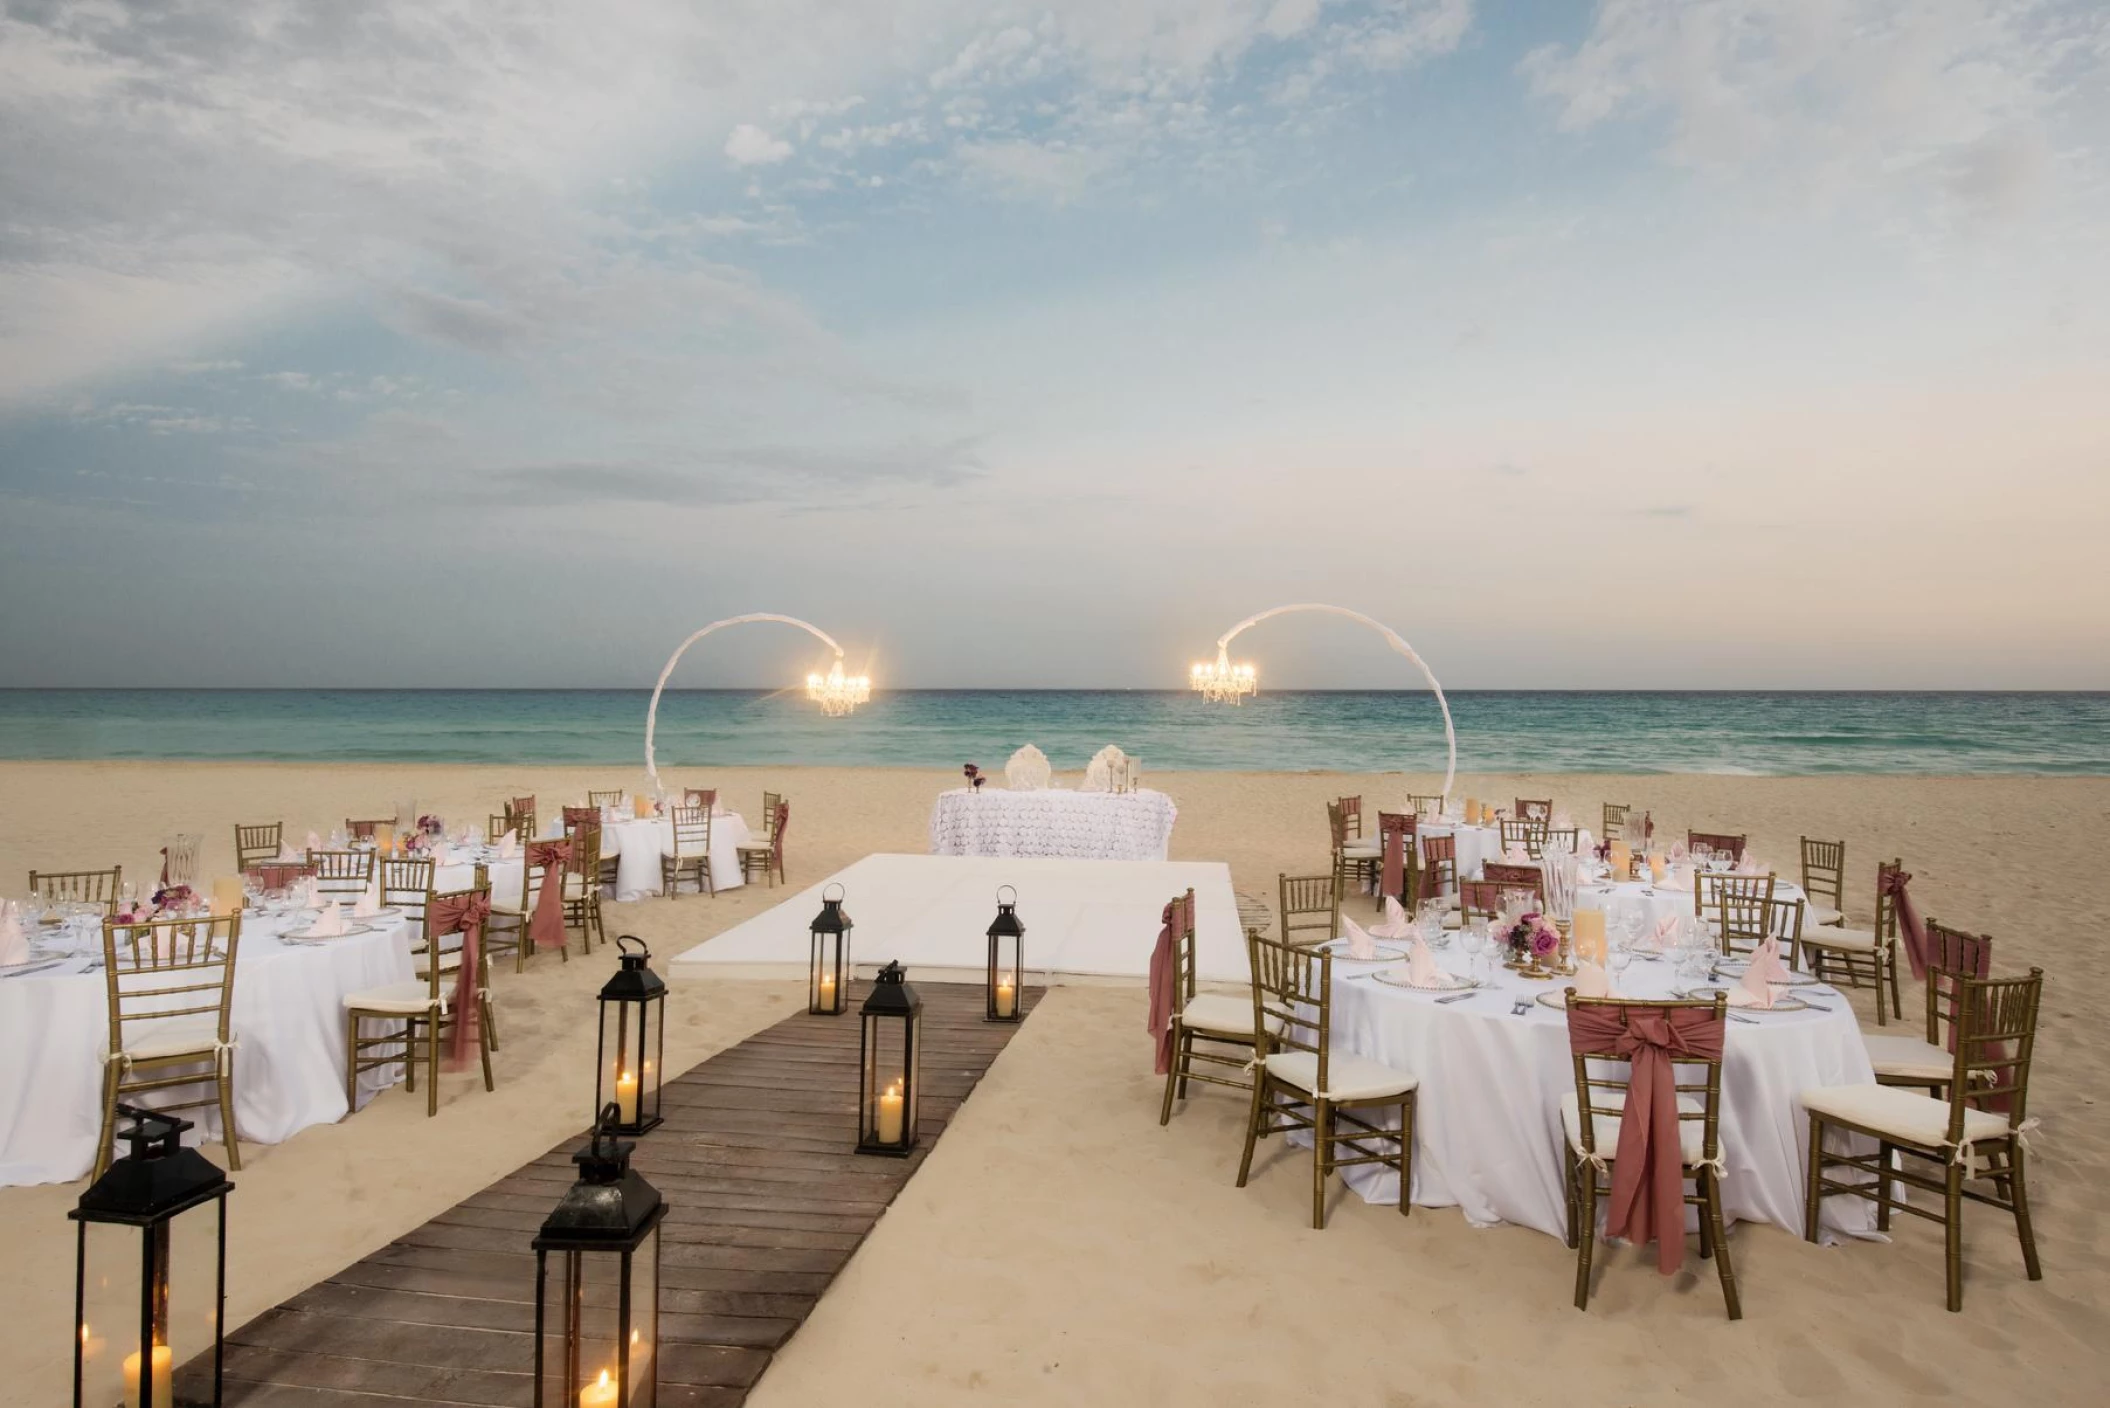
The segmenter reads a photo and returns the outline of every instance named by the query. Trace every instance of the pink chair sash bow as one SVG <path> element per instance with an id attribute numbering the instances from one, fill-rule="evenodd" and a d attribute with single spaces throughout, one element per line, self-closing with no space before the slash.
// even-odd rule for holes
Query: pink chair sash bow
<path id="1" fill-rule="evenodd" d="M 542 868 L 543 877 L 529 926 L 529 936 L 535 947 L 544 949 L 561 948 L 567 944 L 562 915 L 562 872 L 572 853 L 571 841 L 566 839 L 531 842 L 526 849 L 526 864 L 531 869 Z"/>
<path id="2" fill-rule="evenodd" d="M 482 1008 L 478 999 L 481 929 L 492 911 L 488 892 L 478 891 L 460 895 L 433 898 L 427 905 L 427 931 L 433 950 L 428 956 L 433 963 L 439 963 L 438 939 L 459 932 L 463 940 L 453 999 L 455 1021 L 451 1038 L 448 1060 L 450 1070 L 463 1066 L 478 1043 Z"/>
<path id="3" fill-rule="evenodd" d="M 1170 1071 L 1173 1053 L 1173 1032 L 1171 1018 L 1177 1005 L 1178 972 L 1177 945 L 1185 929 L 1185 896 L 1170 900 L 1161 911 L 1162 926 L 1150 960 L 1148 982 L 1149 1008 L 1146 1026 L 1156 1043 L 1155 1072 L 1161 1075 Z"/>
<path id="4" fill-rule="evenodd" d="M 1382 846 L 1382 896 L 1403 897 L 1405 845 L 1416 835 L 1415 816 L 1380 811 L 1379 824 Z"/>
<path id="5" fill-rule="evenodd" d="M 1929 943 L 1924 923 L 1909 892 L 1910 873 L 1894 869 L 1882 869 L 1878 877 L 1878 894 L 1891 898 L 1909 963 L 1916 979 L 1925 981 L 1929 956 Z"/>
<path id="6" fill-rule="evenodd" d="M 1711 1010 L 1579 1007 L 1567 1012 L 1571 1052 L 1614 1052 L 1632 1064 L 1614 1161 L 1606 1233 L 1639 1244 L 1657 1241 L 1659 1272 L 1673 1275 L 1683 1261 L 1685 1232 L 1683 1174 L 1674 1063 L 1720 1059 L 1726 1026 Z"/>

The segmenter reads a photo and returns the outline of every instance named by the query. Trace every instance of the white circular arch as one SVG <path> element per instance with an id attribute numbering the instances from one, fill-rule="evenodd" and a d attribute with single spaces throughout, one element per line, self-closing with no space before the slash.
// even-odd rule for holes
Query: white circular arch
<path id="1" fill-rule="evenodd" d="M 808 622 L 792 616 L 770 613 L 750 613 L 713 622 L 690 635 L 676 648 L 658 677 L 649 706 L 645 744 L 647 771 L 656 792 L 659 785 L 655 754 L 656 713 L 664 687 L 686 650 L 705 637 L 723 628 L 749 623 L 772 622 L 797 627 L 816 637 L 833 651 L 837 661 L 841 661 L 844 655 L 842 647 L 824 631 Z"/>
<path id="2" fill-rule="evenodd" d="M 1291 613 L 1312 612 L 1336 615 L 1356 621 L 1378 632 L 1392 648 L 1417 668 L 1435 695 L 1442 713 L 1447 747 L 1447 762 L 1442 794 L 1446 803 L 1455 781 L 1456 745 L 1453 722 L 1442 687 L 1426 663 L 1403 637 L 1389 627 L 1365 614 L 1348 608 L 1328 604 L 1300 603 L 1275 607 L 1248 617 L 1223 634 L 1217 642 L 1220 659 L 1227 658 L 1230 644 L 1238 635 L 1250 628 L 1274 617 Z"/>

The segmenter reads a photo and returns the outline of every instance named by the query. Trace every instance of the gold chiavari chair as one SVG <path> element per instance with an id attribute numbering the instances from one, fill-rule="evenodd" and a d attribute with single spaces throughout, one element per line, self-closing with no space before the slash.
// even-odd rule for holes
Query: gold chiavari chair
<path id="1" fill-rule="evenodd" d="M 1450 907 L 1456 908 L 1456 889 L 1459 878 L 1457 870 L 1455 834 L 1422 835 L 1418 838 L 1421 857 L 1422 888 L 1416 899 L 1427 898 L 1447 901 Z"/>
<path id="2" fill-rule="evenodd" d="M 1541 860 L 1549 828 L 1542 820 L 1504 818 L 1499 821 L 1501 843 L 1505 854 L 1519 847 L 1533 860 Z"/>
<path id="3" fill-rule="evenodd" d="M 1578 854 L 1581 847 L 1581 829 L 1577 827 L 1561 828 L 1547 827 L 1542 842 L 1542 855 L 1545 850 L 1552 850 L 1568 854 Z"/>
<path id="4" fill-rule="evenodd" d="M 1705 897 L 1700 916 L 1713 922 L 1722 955 L 1732 957 L 1749 956 L 1771 932 L 1773 894 L 1776 881 L 1774 874 L 1752 875 L 1713 873 L 1695 878 L 1696 905 Z"/>
<path id="5" fill-rule="evenodd" d="M 674 809 L 672 817 L 672 850 L 661 857 L 662 889 L 669 898 L 678 896 L 680 880 L 686 875 L 693 876 L 698 891 L 714 897 L 715 885 L 710 854 L 712 816 L 707 807 L 682 806 Z"/>
<path id="6" fill-rule="evenodd" d="M 739 846 L 736 852 L 741 866 L 743 881 L 750 881 L 757 872 L 772 886 L 785 879 L 783 852 L 785 834 L 788 827 L 788 801 L 778 798 L 769 819 L 766 842 Z"/>
<path id="7" fill-rule="evenodd" d="M 434 891 L 436 865 L 432 859 L 421 857 L 407 858 L 383 858 L 379 863 L 381 901 L 382 905 L 403 909 L 407 921 L 414 930 L 423 925 L 427 908 Z"/>
<path id="8" fill-rule="evenodd" d="M 1410 806 L 1418 817 L 1439 817 L 1442 813 L 1445 800 L 1442 794 L 1410 794 L 1408 798 Z"/>
<path id="9" fill-rule="evenodd" d="M 503 809 L 518 814 L 533 815 L 537 810 L 537 798 L 533 795 L 512 797 Z"/>
<path id="10" fill-rule="evenodd" d="M 283 841 L 283 821 L 266 824 L 248 825 L 237 824 L 234 828 L 234 841 L 237 871 L 243 871 L 258 862 L 278 859 Z"/>
<path id="11" fill-rule="evenodd" d="M 1514 815 L 1518 819 L 1533 820 L 1550 824 L 1553 812 L 1553 805 L 1551 799 L 1533 799 L 1515 798 Z"/>
<path id="12" fill-rule="evenodd" d="M 306 863 L 324 901 L 355 900 L 369 889 L 374 879 L 378 857 L 375 852 L 363 850 L 311 850 L 306 853 Z"/>
<path id="13" fill-rule="evenodd" d="M 1993 946 L 1992 938 L 1952 929 L 1930 918 L 1926 923 L 1929 952 L 1925 988 L 1925 1039 L 1908 1034 L 1864 1034 L 1863 1039 L 1879 1084 L 1921 1089 L 1938 1097 L 1945 1093 L 1954 1069 L 1953 1032 L 1962 979 L 1989 977 Z"/>
<path id="14" fill-rule="evenodd" d="M 599 825 L 582 823 L 568 829 L 568 838 L 572 844 L 572 854 L 564 864 L 559 879 L 567 929 L 577 929 L 581 935 L 582 955 L 590 955 L 595 941 L 605 944 L 606 938 L 603 925 L 600 845 L 603 836 Z"/>
<path id="15" fill-rule="evenodd" d="M 1507 907 L 1517 904 L 1543 904 L 1542 880 L 1535 882 L 1508 882 L 1486 879 L 1460 881 L 1458 917 L 1462 926 L 1469 927 L 1476 918 L 1497 919 Z"/>
<path id="16" fill-rule="evenodd" d="M 1726 856 L 1735 861 L 1741 861 L 1747 842 L 1747 836 L 1722 833 L 1712 833 L 1688 831 L 1687 846 L 1690 851 L 1705 845 L 1717 857 Z"/>
<path id="17" fill-rule="evenodd" d="M 1566 990 L 1575 1090 L 1561 1097 L 1569 1246 L 1578 1249 L 1575 1305 L 1587 1310 L 1600 1198 L 1609 1198 L 1623 1117 L 1633 1077 L 1632 1059 L 1614 1041 L 1597 1042 L 1593 1030 L 1573 1031 L 1577 1016 L 1615 1017 L 1623 1033 L 1637 1020 L 1656 1020 L 1705 1037 L 1715 1056 L 1697 1059 L 1681 1056 L 1673 1066 L 1681 1184 L 1690 1179 L 1694 1189 L 1681 1200 L 1699 1210 L 1699 1254 L 1715 1261 L 1730 1321 L 1741 1319 L 1740 1301 L 1726 1238 L 1720 1186 L 1723 1163 L 1720 1144 L 1721 1041 L 1726 1028 L 1726 994 L 1702 1001 L 1666 1001 L 1579 997 L 1572 987 Z M 1683 1237 L 1683 1220 L 1674 1228 L 1656 1228 L 1657 1235 Z"/>
<path id="18" fill-rule="evenodd" d="M 508 811 L 495 814 L 487 814 L 487 842 L 496 843 L 509 831 L 515 829 L 512 812 Z"/>
<path id="19" fill-rule="evenodd" d="M 1363 799 L 1360 795 L 1339 797 L 1334 800 L 1342 819 L 1344 835 L 1351 841 L 1363 839 L 1362 816 L 1361 808 Z"/>
<path id="20" fill-rule="evenodd" d="M 1299 946 L 1325 943 L 1340 935 L 1341 888 L 1338 875 L 1294 876 L 1278 873 L 1280 932 L 1282 941 Z"/>
<path id="21" fill-rule="evenodd" d="M 1483 863 L 1481 879 L 1498 882 L 1507 887 L 1522 887 L 1531 889 L 1537 896 L 1543 897 L 1544 883 L 1544 872 L 1539 865 L 1489 861 Z"/>
<path id="22" fill-rule="evenodd" d="M 1415 910 L 1419 888 L 1417 832 L 1418 820 L 1413 813 L 1393 813 L 1380 810 L 1378 814 L 1378 839 L 1380 851 L 1378 872 L 1382 880 L 1384 865 L 1384 855 L 1388 839 L 1395 831 L 1400 836 L 1401 866 L 1400 893 L 1388 897 L 1398 899 L 1408 912 Z M 1385 898 L 1382 883 L 1375 888 L 1374 907 L 1382 913 Z"/>
<path id="23" fill-rule="evenodd" d="M 1605 842 L 1622 837 L 1633 806 L 1605 803 L 1602 807 L 1602 832 L 1598 839 Z"/>
<path id="24" fill-rule="evenodd" d="M 1335 1169 L 1375 1163 L 1394 1169 L 1399 1177 L 1399 1209 L 1403 1217 L 1411 1212 L 1411 1175 L 1417 1077 L 1359 1056 L 1331 1052 L 1331 951 L 1272 940 L 1249 930 L 1247 940 L 1252 977 L 1252 1042 L 1259 1059 L 1237 1187 L 1247 1186 L 1257 1140 L 1275 1134 L 1307 1129 L 1313 1137 L 1313 1228 L 1324 1228 L 1326 1186 Z M 1392 1129 L 1365 1119 L 1360 1112 L 1398 1109 L 1400 1126 Z"/>
<path id="25" fill-rule="evenodd" d="M 343 1000 L 346 1017 L 346 1091 L 349 1110 L 357 1111 L 357 1077 L 365 1071 L 402 1063 L 407 1093 L 416 1092 L 419 1042 L 422 1030 L 428 1083 L 428 1118 L 437 1115 L 440 1041 L 462 1017 L 451 999 L 461 964 L 459 937 L 453 948 L 454 962 L 449 966 L 445 947 L 435 943 L 436 936 L 422 930 L 412 944 L 419 975 L 411 980 L 348 993 Z M 495 1034 L 490 1024 L 488 955 L 478 946 L 478 1043 L 485 1089 L 495 1090 L 490 1055 L 495 1046 Z M 455 901 L 486 892 L 479 888 L 434 896 L 434 901 Z M 382 1023 L 391 1029 L 378 1036 L 361 1035 L 361 1022 Z M 431 961 L 437 949 L 440 962 Z"/>
<path id="26" fill-rule="evenodd" d="M 392 816 L 387 818 L 357 819 L 347 818 L 344 827 L 347 838 L 352 841 L 375 841 L 385 836 L 392 836 L 396 834 L 399 818 Z"/>
<path id="27" fill-rule="evenodd" d="M 110 1165 L 119 1103 L 149 1093 L 203 1085 L 212 1091 L 195 1099 L 156 1105 L 157 1112 L 218 1106 L 230 1169 L 241 1169 L 233 1094 L 234 1043 L 231 1034 L 231 1005 L 241 916 L 237 914 L 187 919 L 162 919 L 122 924 L 106 917 L 102 931 L 109 1039 L 102 1084 L 102 1118 L 95 1173 L 98 1178 Z"/>
<path id="28" fill-rule="evenodd" d="M 621 789 L 613 790 L 589 790 L 586 795 L 588 805 L 596 810 L 619 807 L 627 794 Z"/>
<path id="29" fill-rule="evenodd" d="M 502 892 L 493 887 L 491 918 L 484 928 L 485 947 L 493 958 L 512 955 L 516 972 L 524 972 L 534 948 L 528 929 L 546 876 L 546 867 L 535 860 L 541 841 L 523 841 L 519 887 L 508 886 Z M 488 867 L 480 867 L 476 884 L 481 887 L 491 884 L 493 871 Z M 560 961 L 568 962 L 568 944 L 557 948 Z M 562 886 L 561 870 L 557 883 Z"/>
<path id="30" fill-rule="evenodd" d="M 1814 840 L 1805 836 L 1800 839 L 1801 867 L 1801 887 L 1809 900 L 1809 918 L 1814 925 L 1835 926 L 1843 924 L 1845 841 Z"/>
<path id="31" fill-rule="evenodd" d="M 100 903 L 106 915 L 114 913 L 122 891 L 122 869 L 120 865 L 104 870 L 57 872 L 33 870 L 29 872 L 28 888 L 31 895 L 47 903 Z"/>
<path id="32" fill-rule="evenodd" d="M 465 940 L 459 929 L 443 934 L 433 934 L 430 905 L 441 897 L 429 891 L 423 896 L 425 905 L 415 916 L 414 922 L 423 939 L 414 942 L 413 952 L 419 978 L 425 978 L 436 953 L 442 975 L 457 974 L 461 966 Z M 480 932 L 476 993 L 481 1009 L 482 1034 L 490 1049 L 496 1052 L 500 1046 L 494 1009 L 490 999 L 490 944 L 481 940 L 489 935 L 487 922 Z M 478 874 L 470 890 L 450 892 L 448 898 L 459 898 L 472 893 L 489 894 L 487 870 L 478 866 Z"/>
<path id="33" fill-rule="evenodd" d="M 766 841 L 772 834 L 778 809 L 783 800 L 781 794 L 765 791 L 763 795 L 762 811 L 763 835 Z"/>
<path id="34" fill-rule="evenodd" d="M 602 826 L 602 812 L 598 806 L 575 807 L 565 806 L 562 811 L 565 835 L 574 835 L 581 827 L 590 827 L 596 831 L 596 867 L 594 874 L 597 884 L 604 886 L 615 886 L 619 880 L 620 858 L 616 843 L 611 841 Z"/>
<path id="35" fill-rule="evenodd" d="M 1801 941 L 1806 921 L 1806 902 L 1801 899 L 1784 899 L 1777 896 L 1770 900 L 1768 910 L 1767 932 L 1778 941 L 1783 960 L 1791 968 L 1800 970 Z"/>
<path id="36" fill-rule="evenodd" d="M 1877 1203 L 1877 1230 L 1888 1233 L 1892 1211 L 1903 1211 L 1944 1225 L 1948 1310 L 1962 1309 L 1962 1204 L 1968 1199 L 2013 1214 L 2028 1280 L 2042 1279 L 2026 1191 L 2027 1096 L 2043 983 L 2043 970 L 2033 967 L 2025 978 L 1992 979 L 1958 976 L 1955 981 L 1955 1049 L 1943 1099 L 1881 1083 L 1803 1090 L 1800 1100 L 1810 1119 L 1804 1231 L 1807 1241 L 1818 1241 L 1820 1204 L 1826 1196 L 1856 1196 Z M 1849 1153 L 1827 1148 L 1826 1134 L 1836 1131 L 1877 1141 L 1876 1153 Z M 1892 1196 L 1897 1184 L 1939 1196 L 1940 1210 Z M 1847 1171 L 1848 1182 L 1826 1176 L 1827 1168 Z"/>
<path id="37" fill-rule="evenodd" d="M 1186 1100 L 1190 1080 L 1250 1092 L 1253 1082 L 1246 1077 L 1255 1054 L 1252 1006 L 1249 997 L 1198 993 L 1195 932 L 1195 893 L 1191 888 L 1175 901 L 1183 907 L 1175 948 L 1175 998 L 1178 1008 L 1173 1014 L 1173 1052 L 1161 1108 L 1160 1126 L 1168 1125 L 1175 1098 Z M 1206 1068 L 1223 1067 L 1234 1074 L 1213 1074 Z"/>
<path id="38" fill-rule="evenodd" d="M 1359 887 L 1367 882 L 1374 888 L 1381 861 L 1381 850 L 1378 841 L 1367 841 L 1350 832 L 1349 813 L 1343 810 L 1343 801 L 1351 799 L 1341 799 L 1327 805 L 1333 867 L 1340 891 L 1346 895 L 1352 882 Z M 1357 810 L 1356 830 L 1361 829 Z M 1353 798 L 1359 810 L 1360 801 Z"/>
<path id="39" fill-rule="evenodd" d="M 1884 994 L 1887 984 L 1890 1009 L 1902 1020 L 1898 945 L 1899 921 L 1896 906 L 1887 877 L 1902 869 L 1901 859 L 1878 865 L 1874 928 L 1868 931 L 1840 926 L 1813 926 L 1805 931 L 1803 947 L 1811 956 L 1811 974 L 1823 981 L 1838 983 L 1832 972 L 1844 973 L 1846 984 L 1859 989 L 1866 978 L 1876 995 L 1876 1018 L 1879 1026 L 1886 1025 Z"/>

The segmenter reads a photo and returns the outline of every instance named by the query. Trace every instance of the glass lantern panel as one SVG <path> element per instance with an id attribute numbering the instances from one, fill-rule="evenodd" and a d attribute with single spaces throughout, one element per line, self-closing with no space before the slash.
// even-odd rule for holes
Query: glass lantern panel
<path id="1" fill-rule="evenodd" d="M 656 1097 L 648 1093 L 657 1081 L 658 1069 L 656 1055 L 646 1043 L 653 1021 L 646 1015 L 654 1004 L 610 1001 L 601 1004 L 602 1028 L 601 1057 L 602 1066 L 597 1083 L 602 1104 L 616 1103 L 622 1124 L 633 1126 L 656 1111 Z"/>
<path id="2" fill-rule="evenodd" d="M 211 1353 L 218 1326 L 218 1204 L 206 1204 L 154 1229 L 103 1223 L 87 1223 L 84 1293 L 80 1330 L 82 1341 L 82 1402 L 138 1408 L 149 1401 L 157 1408 L 172 1408 L 179 1370 L 195 1358 L 200 1362 L 181 1377 L 187 1399 L 210 1395 Z M 158 1242 L 152 1255 L 163 1270 L 149 1289 L 148 1246 Z"/>
<path id="3" fill-rule="evenodd" d="M 542 1397 L 539 1408 L 645 1408 L 652 1403 L 650 1361 L 657 1350 L 655 1330 L 657 1230 L 633 1258 L 628 1324 L 623 1319 L 622 1291 L 625 1256 L 619 1251 L 552 1251 L 547 1256 L 547 1277 L 543 1288 Z M 620 1349 L 628 1340 L 632 1348 L 628 1398 L 623 1397 L 624 1374 Z M 638 1352 L 643 1351 L 645 1367 L 640 1370 Z"/>
<path id="4" fill-rule="evenodd" d="M 915 1097 L 910 1036 L 911 1023 L 899 1017 L 870 1016 L 865 1019 L 865 1109 L 863 1123 L 868 1139 L 885 1146 L 900 1145 L 914 1130 L 913 1104 Z"/>
<path id="5" fill-rule="evenodd" d="M 1017 1014 L 1022 985 L 1022 940 L 1016 936 L 996 936 L 990 938 L 989 1006 L 991 1015 L 1000 1019 L 1010 1019 Z"/>

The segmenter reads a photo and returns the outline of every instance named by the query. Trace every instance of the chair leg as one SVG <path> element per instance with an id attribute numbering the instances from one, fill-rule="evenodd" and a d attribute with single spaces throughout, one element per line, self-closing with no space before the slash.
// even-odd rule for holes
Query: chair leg
<path id="1" fill-rule="evenodd" d="M 1334 1112 L 1331 1103 L 1321 1098 L 1314 1106 L 1313 1224 L 1315 1230 L 1323 1230 L 1325 1219 L 1325 1192 L 1331 1165 Z"/>
<path id="2" fill-rule="evenodd" d="M 1878 1231 L 1885 1232 L 1890 1230 L 1893 1181 L 1891 1171 L 1894 1154 L 1893 1147 L 1888 1141 L 1879 1141 L 1879 1171 L 1877 1181 L 1878 1199 L 1877 1203 L 1876 1226 Z"/>
<path id="3" fill-rule="evenodd" d="M 1901 1021 L 1903 1020 L 1897 947 L 1894 942 L 1890 948 L 1887 960 L 1889 973 L 1893 1014 Z"/>
<path id="4" fill-rule="evenodd" d="M 1575 1304 L 1579 1311 L 1587 1311 L 1590 1288 L 1590 1277 L 1594 1256 L 1597 1198 L 1594 1166 L 1580 1162 L 1576 1186 L 1579 1192 L 1578 1234 L 1579 1240 Z"/>
<path id="5" fill-rule="evenodd" d="M 1399 1207 L 1402 1216 L 1410 1216 L 1412 1204 L 1412 1177 L 1415 1122 L 1418 1092 L 1409 1092 L 1401 1106 L 1400 1187 Z"/>
<path id="6" fill-rule="evenodd" d="M 418 1060 L 416 1047 L 417 1037 L 417 1019 L 405 1019 L 403 1037 L 405 1076 L 405 1092 L 415 1094 L 417 1087 Z"/>
<path id="7" fill-rule="evenodd" d="M 1961 1249 L 1962 1217 L 1961 1212 L 1964 1165 L 1950 1161 L 1945 1167 L 1944 1214 L 1946 1280 L 1947 1284 L 1947 1310 L 1960 1313 L 1962 1306 L 1962 1260 Z"/>
<path id="8" fill-rule="evenodd" d="M 479 1043 L 483 1080 L 487 1093 L 495 1091 L 491 1054 L 497 1047 L 495 1031 L 490 1022 L 489 1008 L 486 1003 L 483 1012 L 483 1018 L 479 1030 Z"/>
<path id="9" fill-rule="evenodd" d="M 1705 1200 L 1704 1225 L 1710 1227 L 1718 1274 L 1724 1294 L 1728 1318 L 1732 1321 L 1741 1320 L 1740 1299 L 1733 1271 L 1723 1218 L 1719 1179 L 1713 1168 L 1701 1170 L 1703 1196 Z"/>
<path id="10" fill-rule="evenodd" d="M 2032 1227 L 2024 1176 L 2024 1152 L 2017 1139 L 2010 1151 L 2010 1171 L 2011 1197 L 2028 1278 L 2033 1281 L 2043 1279 Z"/>
<path id="11" fill-rule="evenodd" d="M 354 1013 L 347 1013 L 346 1052 L 346 1082 L 347 1116 L 357 1112 L 356 1090 L 358 1070 L 358 1016 Z"/>
<path id="12" fill-rule="evenodd" d="M 481 1031 L 491 1050 L 495 1051 L 501 1048 L 495 1017 L 495 1009 L 487 995 L 479 995 Z"/>
<path id="13" fill-rule="evenodd" d="M 219 1055 L 216 1061 L 218 1068 L 216 1079 L 220 1112 L 223 1126 L 223 1139 L 230 1172 L 240 1172 L 241 1166 L 232 1089 L 232 1067 L 234 1052 L 228 1051 Z"/>
<path id="14" fill-rule="evenodd" d="M 1564 1141 L 1563 1148 L 1563 1170 L 1566 1229 L 1565 1244 L 1571 1251 L 1579 1246 L 1578 1225 L 1578 1199 L 1577 1176 L 1579 1162 Z"/>
<path id="15" fill-rule="evenodd" d="M 1256 1070 L 1243 1153 L 1235 1186 L 1242 1188 L 1247 1185 L 1256 1142 L 1265 1110 L 1264 1102 L 1265 1082 L 1264 1070 Z"/>
<path id="16" fill-rule="evenodd" d="M 1824 1123 L 1820 1115 L 1813 1113 L 1809 1117 L 1809 1149 L 1806 1182 L 1804 1239 L 1813 1244 L 1819 1241 L 1818 1228 Z"/>
<path id="17" fill-rule="evenodd" d="M 118 1061 L 110 1061 L 103 1068 L 102 1116 L 98 1149 L 92 1177 L 99 1178 L 108 1168 L 112 1160 L 119 1087 L 122 1067 Z"/>
<path id="18" fill-rule="evenodd" d="M 439 1056 L 441 1023 L 436 1013 L 428 1016 L 424 1023 L 426 1030 L 428 1093 L 428 1119 L 437 1115 L 438 1096 Z"/>

